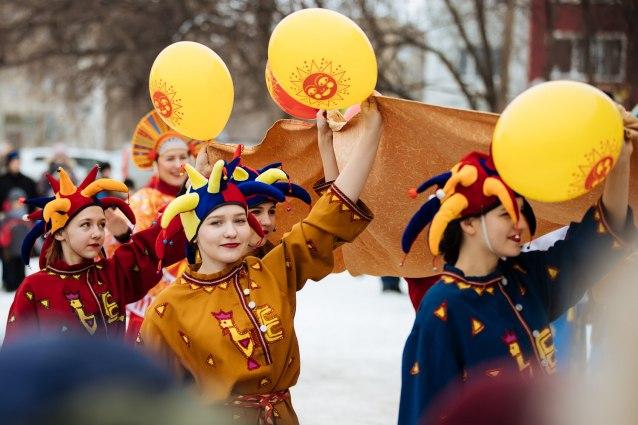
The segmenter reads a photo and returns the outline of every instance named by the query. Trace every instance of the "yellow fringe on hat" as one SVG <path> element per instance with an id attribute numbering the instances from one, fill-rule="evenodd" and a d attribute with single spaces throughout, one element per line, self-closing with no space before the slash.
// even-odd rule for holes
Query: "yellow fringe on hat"
<path id="1" fill-rule="evenodd" d="M 460 217 L 462 211 L 467 208 L 469 204 L 467 198 L 463 195 L 459 193 L 454 194 L 443 203 L 431 223 L 428 237 L 430 250 L 434 256 L 439 255 L 440 253 L 439 245 L 445 230 L 450 222 Z"/>

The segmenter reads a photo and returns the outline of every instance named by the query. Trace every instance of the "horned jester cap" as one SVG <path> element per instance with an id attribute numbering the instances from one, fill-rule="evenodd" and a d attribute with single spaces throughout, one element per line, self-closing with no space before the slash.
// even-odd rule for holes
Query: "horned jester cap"
<path id="1" fill-rule="evenodd" d="M 273 163 L 259 169 L 254 169 L 244 164 L 240 158 L 242 153 L 244 146 L 240 144 L 236 148 L 233 159 L 239 158 L 239 166 L 247 172 L 249 180 L 256 181 L 270 185 L 283 193 L 286 198 L 291 197 L 299 199 L 310 206 L 311 198 L 308 192 L 302 187 L 291 182 L 288 175 L 281 168 L 283 163 L 279 162 Z M 264 195 L 252 195 L 247 197 L 247 204 L 250 209 L 265 202 L 273 201 L 277 202 L 277 200 Z"/>
<path id="2" fill-rule="evenodd" d="M 446 228 L 450 222 L 456 219 L 481 214 L 500 204 L 502 204 L 516 226 L 520 218 L 518 205 L 516 201 L 517 194 L 504 182 L 498 174 L 489 155 L 478 152 L 472 152 L 465 157 L 448 171 L 431 178 L 416 188 L 410 190 L 410 196 L 414 198 L 431 187 L 436 186 L 437 190 L 415 214 L 411 219 L 404 232 L 402 239 L 402 249 L 407 254 L 418 236 L 429 223 L 430 225 L 428 240 L 430 250 L 435 256 L 440 254 L 440 243 Z M 536 221 L 530 206 L 525 199 L 522 211 L 528 222 L 531 233 L 535 233 Z"/>
<path id="3" fill-rule="evenodd" d="M 27 219 L 35 222 L 35 226 L 25 238 L 22 245 L 22 259 L 25 264 L 29 264 L 30 253 L 37 238 L 47 233 L 51 235 L 63 228 L 71 218 L 88 206 L 100 206 L 104 208 L 114 207 L 120 209 L 131 222 L 135 224 L 135 216 L 129 206 L 124 200 L 114 197 L 105 197 L 99 200 L 95 197 L 99 192 L 110 191 L 128 193 L 128 188 L 124 183 L 111 179 L 104 178 L 96 179 L 99 168 L 96 164 L 91 170 L 80 185 L 77 188 L 63 168 L 58 168 L 59 180 L 48 174 L 46 176 L 55 195 L 51 197 L 42 197 L 29 199 L 23 202 L 32 206 L 41 208 L 28 215 Z"/>
<path id="4" fill-rule="evenodd" d="M 214 165 L 208 180 L 193 167 L 186 163 L 185 168 L 190 183 L 190 187 L 187 193 L 178 197 L 169 203 L 161 217 L 160 225 L 164 229 L 157 238 L 156 248 L 159 258 L 163 258 L 164 246 L 171 244 L 172 236 L 179 230 L 173 219 L 178 216 L 188 241 L 192 242 L 197 234 L 201 222 L 215 209 L 226 204 L 237 204 L 247 209 L 247 196 L 262 196 L 274 199 L 280 202 L 285 199 L 284 194 L 275 187 L 260 181 L 249 180 L 249 172 L 238 166 L 241 158 L 237 157 L 228 163 L 220 159 Z M 264 233 L 258 221 L 252 214 L 247 213 L 248 223 L 259 236 L 263 237 Z M 188 251 L 189 261 L 194 262 L 194 252 Z"/>
<path id="5" fill-rule="evenodd" d="M 289 176 L 281 169 L 282 163 L 272 163 L 260 169 L 252 169 L 242 166 L 248 172 L 250 180 L 264 183 L 270 185 L 283 193 L 286 198 L 291 197 L 299 199 L 308 205 L 311 204 L 311 198 L 308 192 L 302 187 L 289 181 Z M 276 201 L 275 199 L 269 198 L 263 195 L 254 195 L 247 198 L 248 207 L 251 208 L 267 201 Z"/>

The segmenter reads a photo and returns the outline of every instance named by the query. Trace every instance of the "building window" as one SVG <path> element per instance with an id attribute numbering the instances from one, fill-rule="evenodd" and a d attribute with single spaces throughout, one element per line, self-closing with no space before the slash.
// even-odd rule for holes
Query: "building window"
<path id="1" fill-rule="evenodd" d="M 621 33 L 597 33 L 590 42 L 590 58 L 591 70 L 596 82 L 605 83 L 623 82 L 625 77 L 626 51 L 627 40 L 625 35 Z M 552 78 L 586 79 L 587 73 L 585 67 L 585 53 L 586 44 L 581 34 L 554 31 L 552 59 L 553 64 L 552 73 Z"/>
<path id="2" fill-rule="evenodd" d="M 9 113 L 4 116 L 4 137 L 9 143 L 15 147 L 20 147 L 28 145 L 43 145 L 45 141 L 43 136 L 44 122 L 42 116 L 36 113 L 30 114 L 23 114 Z"/>

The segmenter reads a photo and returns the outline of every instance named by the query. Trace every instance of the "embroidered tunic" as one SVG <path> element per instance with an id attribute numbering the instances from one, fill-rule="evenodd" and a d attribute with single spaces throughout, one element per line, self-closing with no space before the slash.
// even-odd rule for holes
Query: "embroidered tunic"
<path id="1" fill-rule="evenodd" d="M 23 335 L 36 331 L 42 333 L 65 333 L 71 331 L 112 338 L 120 338 L 124 336 L 125 305 L 141 298 L 149 289 L 155 285 L 161 274 L 158 270 L 158 259 L 154 253 L 154 246 L 160 227 L 156 225 L 145 231 L 135 234 L 130 242 L 119 247 L 111 258 L 98 261 L 86 261 L 71 267 L 61 260 L 25 278 L 17 291 L 8 315 L 5 344 Z M 182 249 L 170 249 L 164 261 L 168 264 L 180 260 L 185 256 Z M 185 237 L 182 232 L 180 239 L 185 242 Z"/>
<path id="2" fill-rule="evenodd" d="M 337 246 L 355 239 L 364 229 L 372 218 L 371 212 L 360 201 L 355 205 L 333 186 L 317 202 L 307 217 L 284 236 L 282 240 L 261 259 L 251 256 L 214 275 L 197 274 L 196 267 L 189 268 L 176 283 L 160 293 L 148 311 L 142 326 L 140 342 L 170 364 L 176 372 L 193 379 L 206 400 L 211 403 L 228 402 L 235 406 L 239 395 L 270 395 L 284 391 L 296 383 L 300 369 L 299 348 L 293 324 L 296 306 L 296 291 L 300 290 L 308 279 L 318 281 L 331 272 L 333 267 L 333 251 Z M 270 404 L 277 424 L 298 424 L 289 396 Z M 240 419 L 249 423 L 259 423 L 260 408 L 236 407 L 229 412 L 233 419 Z"/>
<path id="3" fill-rule="evenodd" d="M 180 188 L 169 185 L 161 180 L 155 175 L 146 187 L 139 189 L 130 199 L 130 206 L 134 213 L 136 218 L 135 232 L 144 230 L 150 227 L 156 219 L 158 212 L 175 198 Z M 143 298 L 131 304 L 127 305 L 127 310 L 139 317 L 144 317 L 145 312 L 152 302 L 155 296 L 174 281 L 185 269 L 187 264 L 186 260 L 184 260 L 164 268 L 156 283 Z M 140 321 L 128 326 L 133 326 L 133 341 L 139 330 L 139 325 L 142 319 L 137 319 Z"/>
<path id="4" fill-rule="evenodd" d="M 465 277 L 462 271 L 447 264 L 440 278 L 425 295 L 420 304 L 413 327 L 404 348 L 402 368 L 402 383 L 399 424 L 418 424 L 438 394 L 451 384 L 469 381 L 479 376 L 497 379 L 506 374 L 521 374 L 525 376 L 535 376 L 554 373 L 556 365 L 555 349 L 549 324 L 579 300 L 587 289 L 611 270 L 615 262 L 630 253 L 628 246 L 610 230 L 605 220 L 601 202 L 588 211 L 581 222 L 570 226 L 566 239 L 558 242 L 547 251 L 531 251 L 500 262 L 495 273 L 481 277 Z M 633 229 L 632 214 L 629 210 L 625 236 Z"/>

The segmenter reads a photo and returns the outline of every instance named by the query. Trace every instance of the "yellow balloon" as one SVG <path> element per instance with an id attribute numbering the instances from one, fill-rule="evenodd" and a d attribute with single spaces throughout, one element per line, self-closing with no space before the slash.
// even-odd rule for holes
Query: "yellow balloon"
<path id="1" fill-rule="evenodd" d="M 377 63 L 372 46 L 363 31 L 350 19 L 336 12 L 325 9 L 312 8 L 296 12 L 283 19 L 275 28 L 271 36 L 268 49 L 268 59 L 274 76 L 288 94 L 300 103 L 313 108 L 330 110 L 347 107 L 361 102 L 371 94 L 377 82 Z"/>
<path id="2" fill-rule="evenodd" d="M 623 126 L 622 119 L 614 103 L 601 91 L 587 84 L 569 81 L 554 81 L 540 84 L 523 92 L 508 105 L 498 120 L 493 137 L 492 152 L 495 165 L 503 180 L 517 192 L 529 199 L 548 202 L 556 202 L 568 200 L 584 194 L 603 181 L 617 161 L 623 142 Z"/>
<path id="3" fill-rule="evenodd" d="M 224 62 L 214 51 L 199 43 L 187 41 L 182 41 L 170 45 L 161 51 L 153 63 L 149 78 L 149 91 L 154 108 L 165 122 L 176 131 L 193 139 L 202 140 L 212 139 L 221 133 L 229 119 L 233 107 L 234 93 L 232 78 Z"/>

